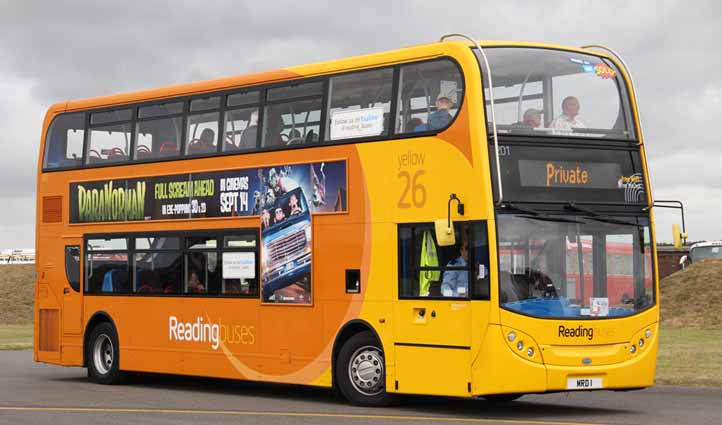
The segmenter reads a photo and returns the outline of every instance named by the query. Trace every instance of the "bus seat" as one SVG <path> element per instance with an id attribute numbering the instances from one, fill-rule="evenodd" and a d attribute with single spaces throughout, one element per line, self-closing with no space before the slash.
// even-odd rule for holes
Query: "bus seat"
<path id="1" fill-rule="evenodd" d="M 107 272 L 106 272 L 103 278 L 102 286 L 101 288 L 101 292 L 113 292 L 113 282 L 112 275 L 114 271 L 115 270 L 111 270 Z"/>
<path id="2" fill-rule="evenodd" d="M 499 271 L 500 297 L 500 301 L 503 303 L 517 301 L 521 300 L 514 289 L 514 282 L 513 277 L 511 273 L 507 271 Z"/>
<path id="3" fill-rule="evenodd" d="M 159 150 L 159 157 L 177 156 L 179 152 L 178 146 L 175 142 L 168 140 L 161 143 Z"/>

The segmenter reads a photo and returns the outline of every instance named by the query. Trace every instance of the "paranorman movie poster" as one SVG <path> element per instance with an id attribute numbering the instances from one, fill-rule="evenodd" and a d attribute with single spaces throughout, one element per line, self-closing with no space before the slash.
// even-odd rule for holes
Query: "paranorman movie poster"
<path id="1" fill-rule="evenodd" d="M 209 217 L 254 216 L 276 204 L 277 199 L 293 189 L 300 188 L 307 200 L 309 213 L 347 211 L 346 161 L 334 161 L 201 173 L 191 173 L 177 175 L 70 183 L 70 223 L 78 223 L 200 218 Z"/>

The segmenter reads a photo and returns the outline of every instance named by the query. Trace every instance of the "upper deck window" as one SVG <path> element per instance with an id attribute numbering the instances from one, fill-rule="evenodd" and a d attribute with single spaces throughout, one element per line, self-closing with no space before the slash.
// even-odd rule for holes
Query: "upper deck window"
<path id="1" fill-rule="evenodd" d="M 449 60 L 444 59 L 407 65 L 401 67 L 398 97 L 398 111 L 396 121 L 396 133 L 412 133 L 428 131 L 438 131 L 444 129 L 450 125 L 457 113 L 463 98 L 463 77 L 458 67 Z"/>
<path id="2" fill-rule="evenodd" d="M 48 131 L 46 141 L 43 165 L 44 169 L 62 168 L 69 167 L 78 167 L 81 162 L 83 149 L 85 120 L 85 113 L 63 114 L 54 119 Z"/>
<path id="3" fill-rule="evenodd" d="M 390 110 L 392 95 L 393 68 L 386 68 L 378 70 L 359 72 L 334 77 L 330 78 L 329 113 L 329 118 L 327 122 L 326 140 L 336 140 L 365 137 L 374 137 L 388 134 L 388 114 Z"/>
<path id="4" fill-rule="evenodd" d="M 626 88 L 620 72 L 611 61 L 595 56 L 566 51 L 531 48 L 488 48 L 484 50 L 489 62 L 494 86 L 495 116 L 499 134 L 596 138 L 632 140 L 635 136 Z M 484 80 L 486 105 L 491 106 L 486 77 Z M 486 120 L 492 120 L 490 111 Z"/>

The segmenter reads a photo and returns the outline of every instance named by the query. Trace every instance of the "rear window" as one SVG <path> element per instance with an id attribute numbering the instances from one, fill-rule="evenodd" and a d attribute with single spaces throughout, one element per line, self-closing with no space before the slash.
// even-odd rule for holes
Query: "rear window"
<path id="1" fill-rule="evenodd" d="M 85 119 L 85 113 L 62 114 L 54 119 L 47 133 L 43 164 L 43 169 L 67 168 L 72 167 L 80 167 L 82 160 L 83 146 L 85 133 L 84 129 Z"/>

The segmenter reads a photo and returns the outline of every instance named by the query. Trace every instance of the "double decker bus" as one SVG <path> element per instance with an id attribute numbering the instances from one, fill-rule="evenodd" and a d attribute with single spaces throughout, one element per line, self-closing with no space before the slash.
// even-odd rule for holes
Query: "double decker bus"
<path id="1" fill-rule="evenodd" d="M 127 370 L 334 387 L 354 404 L 386 404 L 395 393 L 514 399 L 524 394 L 574 390 L 626 390 L 651 386 L 655 372 L 659 313 L 651 195 L 632 81 L 622 60 L 612 51 L 535 43 L 478 41 L 445 37 L 439 42 L 317 64 L 119 95 L 59 103 L 50 107 L 44 122 L 38 168 L 36 246 L 35 361 L 87 368 L 90 379 L 105 384 L 118 382 Z"/>

